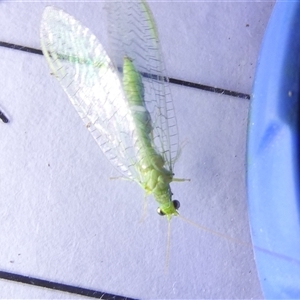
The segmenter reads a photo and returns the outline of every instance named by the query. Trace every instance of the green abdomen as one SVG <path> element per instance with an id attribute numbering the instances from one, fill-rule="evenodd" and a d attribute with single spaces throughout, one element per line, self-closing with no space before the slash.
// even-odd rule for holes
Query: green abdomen
<path id="1" fill-rule="evenodd" d="M 124 57 L 123 76 L 123 84 L 125 93 L 133 116 L 137 134 L 139 141 L 139 147 L 141 148 L 141 152 L 146 154 L 148 151 L 148 155 L 149 154 L 154 151 L 151 141 L 150 135 L 152 131 L 152 123 L 150 115 L 146 108 L 144 100 L 144 89 L 141 76 L 135 67 L 132 61 L 129 57 Z"/>

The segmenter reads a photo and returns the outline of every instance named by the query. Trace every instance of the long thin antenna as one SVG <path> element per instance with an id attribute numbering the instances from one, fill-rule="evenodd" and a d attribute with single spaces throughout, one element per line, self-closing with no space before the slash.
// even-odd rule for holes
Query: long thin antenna
<path id="1" fill-rule="evenodd" d="M 178 217 L 179 217 L 186 222 L 192 225 L 210 233 L 223 238 L 239 244 L 244 246 L 251 247 L 252 247 L 252 243 L 245 242 L 238 239 L 236 239 L 228 235 L 220 233 L 221 232 L 215 231 L 213 230 L 198 224 L 198 223 L 192 221 L 186 218 L 179 214 Z"/>
<path id="2" fill-rule="evenodd" d="M 186 218 L 181 215 L 178 215 L 181 219 L 190 224 L 205 231 L 225 239 L 241 245 L 247 247 L 252 248 L 270 255 L 275 256 L 281 259 L 300 265 L 300 260 L 297 259 L 292 257 L 289 257 L 283 254 L 260 247 L 247 242 L 241 241 L 243 240 L 236 239 L 228 235 L 224 234 L 218 232 L 203 226 Z"/>
<path id="3" fill-rule="evenodd" d="M 166 259 L 165 272 L 168 273 L 169 267 L 170 256 L 171 242 L 171 220 L 168 220 L 168 224 L 167 239 L 167 246 Z"/>

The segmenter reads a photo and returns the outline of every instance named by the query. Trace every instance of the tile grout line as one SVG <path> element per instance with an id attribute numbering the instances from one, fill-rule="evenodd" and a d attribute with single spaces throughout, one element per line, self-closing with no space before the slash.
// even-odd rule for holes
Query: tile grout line
<path id="1" fill-rule="evenodd" d="M 197 89 L 204 90 L 210 92 L 236 97 L 238 98 L 250 100 L 250 95 L 248 94 L 238 92 L 210 86 L 188 81 L 178 79 L 174 78 L 169 78 L 169 82 L 175 84 L 184 86 Z M 1 41 L 0 42 L 0 47 L 3 47 L 15 50 L 24 51 L 30 53 L 41 55 L 43 55 L 43 54 L 41 50 L 29 47 L 13 44 Z M 144 76 L 152 78 L 157 78 L 157 75 L 149 74 L 141 74 Z"/>
<path id="2" fill-rule="evenodd" d="M 50 289 L 65 292 L 71 293 L 84 296 L 106 300 L 135 300 L 131 298 L 115 295 L 85 288 L 64 284 L 46 280 L 36 278 L 8 272 L 0 271 L 0 279 L 3 279 L 12 281 L 31 285 Z"/>

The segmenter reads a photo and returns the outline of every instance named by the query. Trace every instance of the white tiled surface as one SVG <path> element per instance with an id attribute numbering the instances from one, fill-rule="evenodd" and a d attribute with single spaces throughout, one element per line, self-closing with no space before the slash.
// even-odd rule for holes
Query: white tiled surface
<path id="1" fill-rule="evenodd" d="M 167 221 L 156 214 L 156 203 L 150 198 L 146 220 L 140 222 L 143 211 L 143 191 L 135 184 L 120 180 L 109 180 L 110 176 L 119 176 L 104 156 L 84 126 L 48 68 L 42 56 L 0 48 L 2 72 L 0 106 L 7 114 L 11 122 L 7 124 L 0 124 L 0 207 L 1 233 L 0 270 L 131 297 L 152 299 L 165 298 L 177 299 L 222 298 L 262 298 L 251 247 L 244 247 L 193 227 L 177 218 L 172 219 L 172 236 L 169 272 L 165 274 L 166 235 Z M 171 85 L 177 117 L 181 141 L 186 143 L 175 169 L 177 177 L 191 178 L 192 182 L 172 183 L 173 196 L 181 201 L 180 214 L 198 223 L 246 242 L 250 242 L 245 185 L 245 160 L 246 136 L 249 101 L 179 86 Z M 149 2 L 158 26 L 168 74 L 172 77 L 250 94 L 261 41 L 274 3 L 235 2 Z M 39 24 L 43 8 L 51 3 L 16 3 L 0 2 L 0 40 L 39 49 Z M 105 11 L 102 3 L 56 3 L 56 6 L 63 8 L 92 30 L 105 46 L 107 40 Z M 81 298 L 73 295 L 6 281 L 0 279 L 0 297 L 4 299 L 21 298 L 58 299 Z"/>

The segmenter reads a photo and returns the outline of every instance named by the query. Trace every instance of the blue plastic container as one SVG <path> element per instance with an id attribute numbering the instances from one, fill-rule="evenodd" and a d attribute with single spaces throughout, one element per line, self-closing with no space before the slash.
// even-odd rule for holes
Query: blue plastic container
<path id="1" fill-rule="evenodd" d="M 253 242 L 257 267 L 261 284 L 265 298 L 272 299 L 283 299 L 300 298 L 300 203 L 299 186 L 300 182 L 299 173 L 300 160 L 299 151 L 299 127 L 300 75 L 300 2 L 287 2 L 276 3 L 265 34 L 258 63 L 251 103 L 248 132 L 247 176 L 249 211 Z"/>

